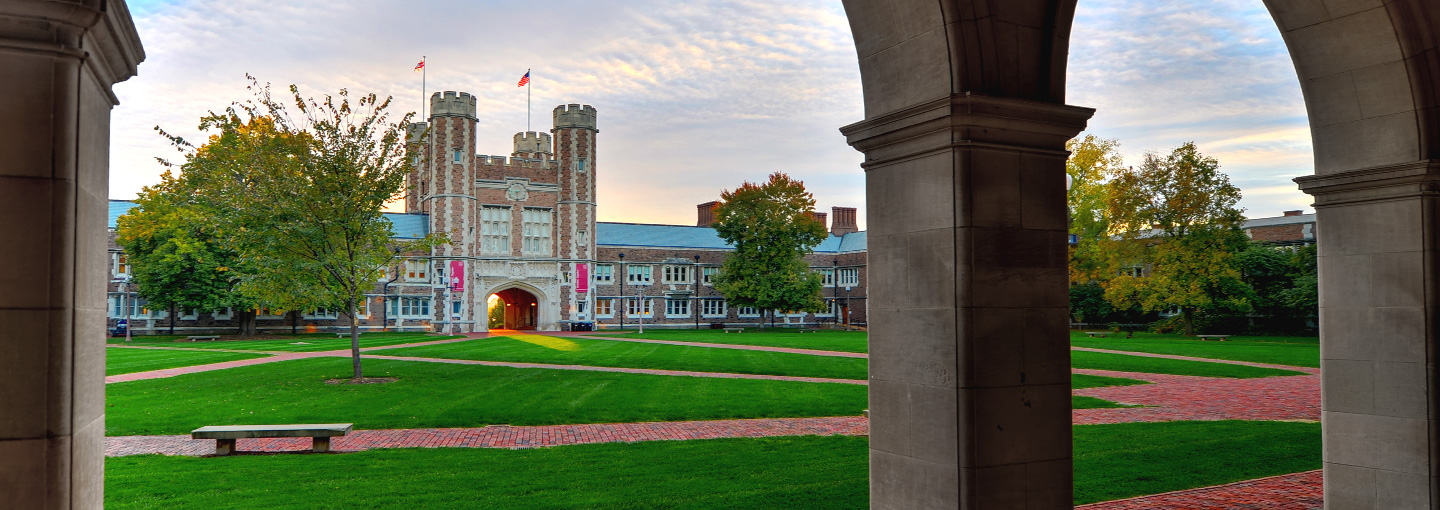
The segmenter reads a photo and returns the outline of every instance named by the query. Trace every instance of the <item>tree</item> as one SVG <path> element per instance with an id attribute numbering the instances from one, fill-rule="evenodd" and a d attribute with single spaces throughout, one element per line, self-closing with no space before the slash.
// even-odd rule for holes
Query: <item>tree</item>
<path id="1" fill-rule="evenodd" d="M 1234 255 L 1249 243 L 1239 226 L 1243 221 L 1242 210 L 1236 206 L 1242 194 L 1219 169 L 1219 161 L 1201 154 L 1193 143 L 1184 144 L 1164 157 L 1148 153 L 1139 169 L 1129 168 L 1114 172 L 1109 183 L 1110 191 L 1106 209 L 1111 233 L 1101 243 L 1107 256 L 1107 272 L 1115 276 L 1102 281 L 1106 298 L 1117 307 L 1138 306 L 1147 311 L 1179 310 L 1186 335 L 1194 334 L 1194 312 L 1207 307 L 1246 308 L 1248 290 L 1234 262 Z M 1137 266 L 1148 267 L 1148 274 L 1124 271 Z"/>
<path id="2" fill-rule="evenodd" d="M 723 191 L 713 225 L 719 236 L 736 248 L 725 259 L 714 286 L 730 302 L 742 306 L 752 306 L 772 315 L 775 310 L 820 311 L 824 306 L 820 293 L 822 282 L 820 276 L 811 271 L 804 259 L 827 235 L 824 226 L 811 215 L 815 205 L 813 195 L 805 190 L 803 183 L 777 171 L 763 184 L 746 182 L 733 191 Z"/>
<path id="3" fill-rule="evenodd" d="M 403 131 L 412 114 L 406 114 L 398 123 L 388 123 L 390 98 L 380 101 L 373 93 L 353 100 L 344 88 L 336 98 L 326 94 L 320 101 L 304 98 L 293 84 L 289 88 L 297 114 L 294 118 L 286 105 L 272 98 L 269 89 L 250 77 L 253 99 L 203 117 L 200 129 L 219 131 L 204 148 L 188 154 L 183 170 L 193 176 L 203 196 L 215 209 L 226 241 L 238 254 L 240 272 L 238 290 L 245 296 L 281 310 L 303 310 L 321 307 L 341 310 L 349 318 L 354 378 L 362 379 L 357 313 L 375 284 L 400 251 L 390 238 L 391 226 L 381 212 L 385 203 L 400 193 L 411 164 Z M 407 248 L 419 250 L 441 240 L 432 236 Z M 190 147 L 182 138 L 169 137 L 182 152 Z"/>
<path id="4" fill-rule="evenodd" d="M 213 217 L 194 199 L 196 195 L 185 182 L 166 171 L 158 185 L 145 187 L 136 199 L 136 206 L 117 219 L 117 242 L 126 252 L 139 293 L 153 305 L 171 310 L 173 326 L 176 309 L 218 310 L 233 307 L 243 307 L 244 300 L 236 288 L 237 274 L 233 269 L 237 262 L 237 254 L 223 245 L 217 237 L 218 230 Z M 241 322 L 241 334 L 254 332 L 253 310 Z"/>
<path id="5" fill-rule="evenodd" d="M 1069 233 L 1074 234 L 1077 240 L 1070 253 L 1070 280 L 1072 284 L 1081 284 L 1102 278 L 1101 269 L 1105 258 L 1101 250 L 1102 241 L 1108 238 L 1110 229 L 1106 213 L 1109 189 L 1106 178 L 1123 168 L 1123 159 L 1118 152 L 1119 142 L 1088 134 L 1082 139 L 1073 139 L 1067 142 L 1067 150 L 1071 153 L 1067 161 L 1066 170 L 1072 181 L 1067 193 Z"/>

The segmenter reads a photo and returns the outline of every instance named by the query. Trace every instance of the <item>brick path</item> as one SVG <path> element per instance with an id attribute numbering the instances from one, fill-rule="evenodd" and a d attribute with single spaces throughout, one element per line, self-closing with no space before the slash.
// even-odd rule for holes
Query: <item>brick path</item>
<path id="1" fill-rule="evenodd" d="M 576 365 L 565 365 L 530 363 L 448 359 L 394 356 L 372 355 L 366 359 L 379 359 L 489 366 L 519 368 L 530 368 L 587 371 L 626 373 L 655 375 L 767 380 L 821 383 L 833 383 L 867 385 L 869 381 L 863 380 L 749 374 L 646 369 L 607 367 Z"/>
<path id="2" fill-rule="evenodd" d="M 1073 394 L 1093 397 L 1125 404 L 1152 406 L 1138 408 L 1078 409 L 1073 412 L 1074 424 L 1089 424 L 1193 420 L 1320 420 L 1320 376 L 1311 375 L 1249 379 L 1235 379 L 1074 369 L 1075 373 L 1143 380 L 1153 384 L 1077 389 Z"/>
<path id="3" fill-rule="evenodd" d="M 821 418 L 797 418 L 570 425 L 536 426 L 493 426 L 476 428 L 357 430 L 346 436 L 333 439 L 331 445 L 333 450 L 354 451 L 377 448 L 429 447 L 526 448 L 616 442 L 707 439 L 746 437 L 750 438 L 807 435 L 868 435 L 868 420 L 862 417 L 825 417 Z M 206 455 L 214 453 L 214 440 L 195 440 L 186 435 L 161 436 L 125 436 L 105 438 L 105 456 L 119 456 L 157 453 L 171 455 Z M 271 452 L 308 450 L 310 438 L 283 438 L 279 439 L 239 439 L 237 450 Z"/>
<path id="4" fill-rule="evenodd" d="M 575 335 L 579 338 L 602 340 L 646 343 L 713 348 L 777 352 L 839 357 L 867 358 L 869 354 L 835 351 L 750 345 L 679 341 L 671 340 L 643 339 Z"/>
<path id="5" fill-rule="evenodd" d="M 1079 506 L 1075 510 L 1153 510 L 1162 509 L 1185 510 L 1318 510 L 1323 509 L 1322 471 L 1317 470 L 1264 478 L 1211 487 L 1201 488 Z"/>

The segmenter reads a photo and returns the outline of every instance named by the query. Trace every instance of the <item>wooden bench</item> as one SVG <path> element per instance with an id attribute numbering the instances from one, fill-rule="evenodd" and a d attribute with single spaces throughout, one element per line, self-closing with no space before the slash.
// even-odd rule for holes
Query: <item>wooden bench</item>
<path id="1" fill-rule="evenodd" d="M 330 438 L 345 435 L 353 430 L 353 423 L 337 424 L 256 425 L 206 426 L 192 430 L 192 439 L 216 439 L 216 455 L 227 455 L 234 452 L 237 439 L 244 438 L 312 437 L 312 452 L 328 452 L 330 448 Z"/>
<path id="2" fill-rule="evenodd" d="M 1231 335 L 1195 335 L 1201 340 L 1207 340 L 1214 339 L 1220 341 L 1227 341 Z"/>
<path id="3" fill-rule="evenodd" d="M 1109 336 L 1112 332 L 1100 332 L 1092 331 L 1090 332 L 1086 332 L 1087 336 L 1092 337 L 1099 337 L 1104 338 Z"/>
<path id="4" fill-rule="evenodd" d="M 217 336 L 198 335 L 196 336 L 187 336 L 187 340 L 192 341 L 206 340 L 207 341 L 217 340 L 221 337 Z"/>
<path id="5" fill-rule="evenodd" d="M 800 333 L 813 333 L 819 331 L 816 329 L 808 329 L 802 328 L 797 331 Z"/>
<path id="6" fill-rule="evenodd" d="M 726 327 L 728 328 L 723 328 L 725 334 L 726 333 L 727 334 L 732 332 L 739 333 L 743 333 L 744 328 L 734 328 Z"/>

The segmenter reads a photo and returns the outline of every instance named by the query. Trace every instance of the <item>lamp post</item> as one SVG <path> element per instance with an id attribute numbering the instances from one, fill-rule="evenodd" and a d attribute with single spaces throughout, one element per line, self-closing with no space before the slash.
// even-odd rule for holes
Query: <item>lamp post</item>
<path id="1" fill-rule="evenodd" d="M 628 274 L 625 267 L 624 262 L 625 253 L 618 253 L 620 265 L 620 272 L 622 273 L 620 277 L 621 295 L 622 300 L 621 304 L 620 319 L 620 328 L 623 332 L 625 325 L 625 318 L 628 313 L 628 301 L 625 295 L 625 285 Z"/>
<path id="2" fill-rule="evenodd" d="M 832 324 L 838 324 L 839 320 L 840 308 L 838 300 L 839 296 L 838 291 L 838 258 L 832 258 L 832 271 L 831 275 L 832 283 L 832 295 L 831 304 Z"/>
<path id="3" fill-rule="evenodd" d="M 695 330 L 700 329 L 700 316 L 701 312 L 699 296 L 699 291 L 701 287 L 701 277 L 699 263 L 700 255 L 694 255 L 695 267 L 693 276 L 695 289 L 693 303 L 695 308 L 692 312 L 695 318 Z"/>
<path id="4" fill-rule="evenodd" d="M 130 279 L 128 272 L 120 277 L 121 287 L 121 306 L 126 326 L 126 330 L 125 342 L 129 342 L 132 340 L 131 331 L 131 326 L 130 321 L 133 315 L 130 309 L 130 305 L 128 295 L 128 286 Z"/>

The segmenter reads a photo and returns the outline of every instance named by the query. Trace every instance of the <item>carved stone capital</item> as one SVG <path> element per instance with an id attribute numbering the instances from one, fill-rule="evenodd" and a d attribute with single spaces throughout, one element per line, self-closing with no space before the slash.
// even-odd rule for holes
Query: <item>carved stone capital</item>
<path id="1" fill-rule="evenodd" d="M 1302 191 L 1315 197 L 1315 207 L 1322 207 L 1432 196 L 1440 196 L 1440 160 L 1423 160 L 1416 162 L 1317 175 L 1305 176 L 1294 179 Z"/>
<path id="2" fill-rule="evenodd" d="M 0 2 L 0 49 L 43 54 L 80 60 L 101 80 L 114 105 L 119 102 L 108 87 L 136 75 L 138 65 L 145 57 L 140 40 L 124 0 L 15 0 Z"/>

